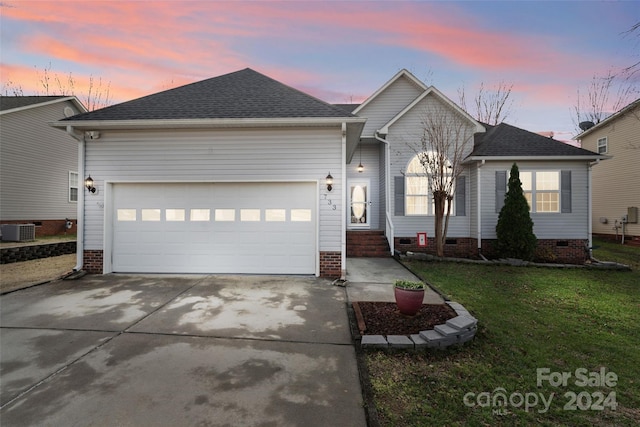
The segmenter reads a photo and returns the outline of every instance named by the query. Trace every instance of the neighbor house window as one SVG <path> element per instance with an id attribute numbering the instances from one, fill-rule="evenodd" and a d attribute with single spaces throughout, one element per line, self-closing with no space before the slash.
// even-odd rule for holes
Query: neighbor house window
<path id="1" fill-rule="evenodd" d="M 76 172 L 71 172 L 70 170 L 69 175 L 69 202 L 77 202 L 78 200 L 78 173 Z"/>
<path id="2" fill-rule="evenodd" d="M 560 212 L 560 171 L 520 171 L 520 178 L 523 191 L 529 205 L 531 212 L 546 213 Z"/>
<path id="3" fill-rule="evenodd" d="M 420 160 L 420 156 L 427 156 L 431 153 L 423 153 L 413 157 L 407 167 L 405 178 L 405 215 L 434 215 L 435 211 L 435 206 L 432 195 L 429 188 L 429 179 Z M 445 204 L 445 214 L 447 210 L 447 206 Z"/>
<path id="4" fill-rule="evenodd" d="M 608 142 L 607 137 L 602 137 L 604 138 L 599 138 L 597 142 L 597 152 L 600 154 L 604 154 L 608 152 Z"/>

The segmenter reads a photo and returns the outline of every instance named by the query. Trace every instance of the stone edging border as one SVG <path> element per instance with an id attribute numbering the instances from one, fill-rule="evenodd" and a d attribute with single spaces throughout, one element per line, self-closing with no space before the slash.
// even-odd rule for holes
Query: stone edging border
<path id="1" fill-rule="evenodd" d="M 419 350 L 431 348 L 444 348 L 453 345 L 460 345 L 473 339 L 476 333 L 478 320 L 474 317 L 460 303 L 449 301 L 445 301 L 456 313 L 457 317 L 447 320 L 445 324 L 436 325 L 433 329 L 422 331 L 418 334 L 404 335 L 362 335 L 360 344 L 363 349 L 407 349 Z"/>
<path id="2" fill-rule="evenodd" d="M 460 258 L 444 257 L 440 258 L 433 255 L 421 253 L 416 253 L 408 251 L 404 254 L 395 254 L 397 260 L 410 259 L 425 261 L 434 261 L 466 263 L 486 265 L 505 265 L 523 267 L 557 268 L 570 269 L 590 269 L 611 270 L 632 271 L 629 265 L 612 262 L 606 262 L 597 260 L 592 258 L 589 263 L 581 264 L 568 264 L 546 263 L 539 263 L 510 258 L 504 259 L 489 260 L 485 258 L 479 260 L 475 259 Z"/>

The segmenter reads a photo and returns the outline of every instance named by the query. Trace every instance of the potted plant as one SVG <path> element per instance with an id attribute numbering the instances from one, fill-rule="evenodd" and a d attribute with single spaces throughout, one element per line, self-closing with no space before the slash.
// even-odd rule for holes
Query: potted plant
<path id="1" fill-rule="evenodd" d="M 425 287 L 424 283 L 404 280 L 396 280 L 394 284 L 394 294 L 397 306 L 400 312 L 405 315 L 412 316 L 416 314 L 420 309 L 422 305 L 424 297 Z"/>

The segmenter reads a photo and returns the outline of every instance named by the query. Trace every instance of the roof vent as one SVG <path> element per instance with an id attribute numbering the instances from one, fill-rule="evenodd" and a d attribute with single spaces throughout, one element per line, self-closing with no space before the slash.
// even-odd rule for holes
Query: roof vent
<path id="1" fill-rule="evenodd" d="M 579 123 L 579 128 L 583 131 L 585 131 L 591 128 L 596 125 L 591 121 L 584 121 Z"/>

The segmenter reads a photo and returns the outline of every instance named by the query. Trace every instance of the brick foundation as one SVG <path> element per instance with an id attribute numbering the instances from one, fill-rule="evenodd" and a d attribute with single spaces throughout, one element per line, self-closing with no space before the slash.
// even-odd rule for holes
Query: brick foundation
<path id="1" fill-rule="evenodd" d="M 546 239 L 542 240 L 538 240 L 536 255 L 534 261 L 539 262 L 574 264 L 583 264 L 588 258 L 588 240 L 578 239 Z M 474 259 L 479 257 L 477 245 L 477 240 L 472 238 L 447 238 L 449 243 L 445 244 L 444 251 L 445 257 L 452 257 L 469 258 Z M 395 237 L 395 249 L 403 253 L 409 251 L 419 253 L 424 253 L 435 255 L 435 243 L 433 238 L 427 238 L 428 242 L 427 247 L 417 247 L 416 237 Z M 482 241 L 482 255 L 489 259 L 493 259 L 497 258 L 495 247 L 496 240 L 485 240 Z"/>
<path id="2" fill-rule="evenodd" d="M 341 252 L 337 251 L 325 252 L 320 252 L 320 276 L 327 278 L 337 278 L 341 277 L 342 273 L 341 256 Z"/>
<path id="3" fill-rule="evenodd" d="M 83 270 L 87 272 L 87 273 L 102 274 L 103 270 L 103 250 L 85 250 L 83 253 Z"/>
<path id="4" fill-rule="evenodd" d="M 447 242 L 444 247 L 444 257 L 475 258 L 478 256 L 477 244 L 477 240 L 470 238 L 461 238 L 447 238 Z M 412 251 L 410 252 L 425 253 L 435 255 L 435 238 L 431 237 L 427 238 L 427 247 L 419 247 L 417 244 L 417 238 L 415 237 L 396 237 L 394 240 L 394 249 L 401 252 Z"/>
<path id="5" fill-rule="evenodd" d="M 1 220 L 0 224 L 35 224 L 35 237 L 64 235 L 69 234 L 73 235 L 77 234 L 77 221 L 73 218 L 69 218 L 73 226 L 69 229 L 66 228 L 66 219 L 50 220 L 7 220 L 9 221 Z"/>
<path id="6" fill-rule="evenodd" d="M 333 252 L 320 252 L 320 276 L 327 278 L 338 278 L 342 276 L 341 253 L 342 252 L 337 251 Z M 85 250 L 83 256 L 83 270 L 89 273 L 101 274 L 103 270 L 103 250 Z"/>

